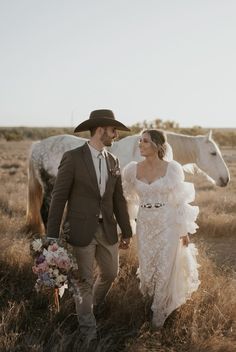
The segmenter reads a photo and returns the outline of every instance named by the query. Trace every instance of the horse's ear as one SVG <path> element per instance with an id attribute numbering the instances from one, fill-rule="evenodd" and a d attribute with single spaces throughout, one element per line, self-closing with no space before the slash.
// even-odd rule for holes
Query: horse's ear
<path id="1" fill-rule="evenodd" d="M 206 136 L 207 140 L 210 140 L 212 137 L 212 130 L 209 130 L 209 131 Z"/>

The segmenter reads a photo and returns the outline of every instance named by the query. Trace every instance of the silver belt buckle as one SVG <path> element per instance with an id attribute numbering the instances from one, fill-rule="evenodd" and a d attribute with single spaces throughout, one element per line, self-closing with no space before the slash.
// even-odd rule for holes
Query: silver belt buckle
<path id="1" fill-rule="evenodd" d="M 165 205 L 165 203 L 158 202 L 154 204 L 149 203 L 143 204 L 141 204 L 142 209 L 143 208 L 150 208 L 148 209 L 153 208 L 159 208 Z"/>
<path id="2" fill-rule="evenodd" d="M 159 208 L 159 207 L 163 206 L 163 203 L 157 202 L 159 203 L 155 203 L 154 206 L 155 208 Z"/>

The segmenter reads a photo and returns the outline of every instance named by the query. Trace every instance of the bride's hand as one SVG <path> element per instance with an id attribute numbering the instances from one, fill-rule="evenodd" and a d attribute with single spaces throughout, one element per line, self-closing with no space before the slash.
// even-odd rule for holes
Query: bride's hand
<path id="1" fill-rule="evenodd" d="M 190 242 L 189 236 L 187 235 L 181 237 L 183 245 L 187 247 L 188 247 L 188 245 Z"/>

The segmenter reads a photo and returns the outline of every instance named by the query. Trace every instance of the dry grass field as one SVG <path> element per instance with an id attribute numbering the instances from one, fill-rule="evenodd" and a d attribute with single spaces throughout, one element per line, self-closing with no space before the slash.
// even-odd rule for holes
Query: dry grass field
<path id="1" fill-rule="evenodd" d="M 196 204 L 200 206 L 199 230 L 191 239 L 199 247 L 199 257 L 201 286 L 188 302 L 170 316 L 160 332 L 152 331 L 150 327 L 149 302 L 141 297 L 136 276 L 137 262 L 134 239 L 131 250 L 121 254 L 121 265 L 119 277 L 114 284 L 110 293 L 106 310 L 98 322 L 99 342 L 94 352 L 116 352 L 120 351 L 131 352 L 149 352 L 153 351 L 166 352 L 236 352 L 236 246 L 235 242 L 236 232 L 236 151 L 231 149 L 221 149 L 231 174 L 231 183 L 225 188 L 216 188 L 203 180 L 195 179 L 197 193 Z M 73 299 L 70 292 L 66 292 L 61 301 L 61 309 L 59 313 L 54 312 L 50 299 L 45 295 L 36 293 L 34 289 L 35 278 L 31 270 L 32 262 L 29 246 L 31 240 L 23 231 L 26 208 L 27 170 L 27 157 L 31 141 L 0 141 L 0 286 L 0 352 L 65 352 L 80 351 L 77 347 L 76 330 L 77 324 Z"/>

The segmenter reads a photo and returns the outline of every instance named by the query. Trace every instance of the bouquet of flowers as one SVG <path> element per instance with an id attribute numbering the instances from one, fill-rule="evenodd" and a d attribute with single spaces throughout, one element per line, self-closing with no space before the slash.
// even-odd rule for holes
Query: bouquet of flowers
<path id="1" fill-rule="evenodd" d="M 59 246 L 56 242 L 52 242 L 44 241 L 41 239 L 37 239 L 33 241 L 31 246 L 35 257 L 34 262 L 32 269 L 37 276 L 35 287 L 38 292 L 42 291 L 46 289 L 54 289 L 54 293 L 56 294 L 55 301 L 58 301 L 58 295 L 62 297 L 66 288 L 68 288 L 68 276 L 72 271 L 77 269 L 77 265 L 74 258 L 72 256 L 65 248 Z"/>

